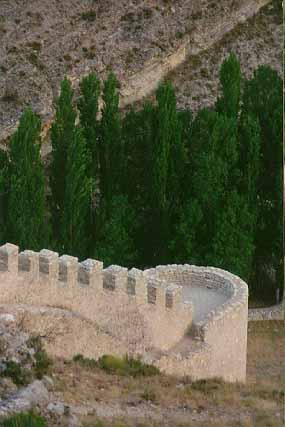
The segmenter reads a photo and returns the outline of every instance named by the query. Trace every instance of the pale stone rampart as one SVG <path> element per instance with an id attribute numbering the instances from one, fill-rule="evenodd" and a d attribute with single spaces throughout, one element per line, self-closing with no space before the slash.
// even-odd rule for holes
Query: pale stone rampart
<path id="1" fill-rule="evenodd" d="M 195 378 L 205 378 L 219 376 L 230 381 L 244 381 L 246 373 L 247 316 L 248 289 L 246 284 L 236 276 L 217 268 L 186 265 L 161 266 L 143 271 L 134 268 L 130 270 L 114 265 L 104 269 L 101 261 L 89 259 L 79 263 L 77 258 L 66 255 L 60 256 L 55 252 L 44 249 L 38 253 L 31 251 L 24 251 L 18 254 L 18 246 L 7 244 L 0 248 L 0 304 L 19 305 L 30 308 L 25 324 L 28 330 L 51 337 L 47 346 L 54 355 L 68 357 L 80 352 L 89 357 L 98 357 L 105 353 L 141 355 L 145 361 L 150 361 L 166 372 L 181 375 L 189 375 Z M 210 310 L 198 321 L 194 320 L 195 306 L 193 301 L 183 301 L 182 289 L 187 286 L 209 288 L 213 291 L 222 294 L 224 303 L 218 304 L 214 310 Z M 52 327 L 56 325 L 61 315 L 64 328 L 52 334 Z M 45 307 L 43 311 L 38 311 L 37 307 Z"/>
<path id="2" fill-rule="evenodd" d="M 248 287 L 239 277 L 218 268 L 208 267 L 200 267 L 188 265 L 171 265 L 169 266 L 159 266 L 154 269 L 150 269 L 145 272 L 149 277 L 158 277 L 181 286 L 194 286 L 209 287 L 227 296 L 226 302 L 220 305 L 216 309 L 209 312 L 203 319 L 198 322 L 193 321 L 190 332 L 193 340 L 185 343 L 183 358 L 180 353 L 162 357 L 158 363 L 161 368 L 166 367 L 174 373 L 178 371 L 182 374 L 190 373 L 194 378 L 221 376 L 230 381 L 245 381 L 246 375 L 247 324 L 248 306 Z M 193 343 L 194 339 L 201 342 L 197 351 L 197 345 Z"/>

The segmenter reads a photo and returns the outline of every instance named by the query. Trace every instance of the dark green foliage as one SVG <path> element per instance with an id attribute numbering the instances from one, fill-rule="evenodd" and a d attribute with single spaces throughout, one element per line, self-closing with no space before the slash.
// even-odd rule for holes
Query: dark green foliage
<path id="1" fill-rule="evenodd" d="M 240 177 L 240 190 L 245 196 L 249 204 L 251 209 L 257 210 L 258 178 L 259 180 L 261 165 L 261 130 L 258 121 L 250 114 L 243 113 L 240 117 L 238 135 L 239 133 L 239 168 L 241 172 Z"/>
<path id="2" fill-rule="evenodd" d="M 150 376 L 157 375 L 160 373 L 159 369 L 152 365 L 147 364 L 143 363 L 140 359 L 136 359 L 127 355 L 122 358 L 116 356 L 110 355 L 104 355 L 97 360 L 86 358 L 80 354 L 73 356 L 73 361 L 80 364 L 81 366 L 89 368 L 99 368 L 110 374 L 125 375 L 134 377 L 143 376 Z"/>
<path id="3" fill-rule="evenodd" d="M 21 249 L 28 248 L 35 250 L 39 250 L 47 241 L 45 214 L 45 185 L 43 168 L 40 155 L 40 134 L 41 126 L 40 121 L 36 115 L 28 108 L 21 117 L 19 127 L 11 139 L 10 144 L 9 162 L 6 186 L 7 195 L 6 230 L 6 240 L 19 245 Z"/>
<path id="4" fill-rule="evenodd" d="M 87 256 L 86 250 L 88 246 L 88 230 L 90 211 L 90 205 L 92 182 L 87 173 L 88 157 L 88 152 L 86 146 L 86 142 L 83 136 L 81 129 L 77 128 L 74 131 L 67 154 L 66 173 L 64 187 L 64 191 L 62 221 L 62 231 L 61 229 L 63 251 L 71 254 L 75 254 L 80 257 Z"/>
<path id="5" fill-rule="evenodd" d="M 87 147 L 91 155 L 90 175 L 94 178 L 98 176 L 99 159 L 98 134 L 98 123 L 97 119 L 98 107 L 98 99 L 100 95 L 100 81 L 95 73 L 90 73 L 88 76 L 84 77 L 80 83 L 80 87 L 81 95 L 78 101 L 78 108 L 80 112 L 80 122 L 86 141 Z"/>
<path id="6" fill-rule="evenodd" d="M 72 103 L 73 93 L 70 82 L 65 78 L 61 85 L 61 92 L 56 105 L 56 111 L 55 120 L 51 128 L 52 156 L 50 170 L 50 185 L 52 194 L 51 203 L 51 209 L 53 228 L 53 234 L 59 243 L 59 248 L 62 244 L 63 238 L 62 234 L 63 226 L 63 219 L 65 196 L 65 190 L 67 161 L 69 148 L 71 143 L 74 139 L 76 113 L 75 112 Z"/>
<path id="7" fill-rule="evenodd" d="M 212 251 L 206 257 L 206 264 L 216 266 L 232 272 L 245 280 L 248 280 L 251 269 L 252 260 L 254 248 L 254 244 L 253 224 L 255 219 L 243 197 L 239 195 L 235 190 L 228 195 L 224 206 L 220 211 L 216 226 L 216 233 L 213 238 Z"/>
<path id="8" fill-rule="evenodd" d="M 103 203 L 108 212 L 112 197 L 120 191 L 120 181 L 121 173 L 123 170 L 123 154 L 121 140 L 121 125 L 119 111 L 119 105 L 118 82 L 114 74 L 110 73 L 104 84 L 103 93 L 103 104 L 102 117 L 100 127 L 100 137 L 99 141 L 100 147 L 100 189 Z"/>
<path id="9" fill-rule="evenodd" d="M 73 361 L 80 364 L 82 366 L 86 368 L 90 368 L 91 369 L 99 366 L 96 360 L 95 359 L 87 358 L 84 357 L 80 354 L 78 354 L 73 357 Z"/>
<path id="10" fill-rule="evenodd" d="M 240 99 L 241 83 L 241 75 L 240 64 L 238 59 L 235 54 L 231 53 L 223 62 L 220 71 L 220 83 L 222 87 L 222 96 L 217 101 L 216 108 L 218 112 L 225 114 L 229 117 L 233 117 L 237 118 L 239 110 Z"/>
<path id="11" fill-rule="evenodd" d="M 104 265 L 116 264 L 129 267 L 135 264 L 137 253 L 134 245 L 133 236 L 136 225 L 136 221 L 135 214 L 126 197 L 117 195 L 113 197 L 111 200 L 109 217 L 105 214 L 95 250 L 95 258 L 104 260 Z"/>
<path id="12" fill-rule="evenodd" d="M 45 375 L 49 374 L 52 363 L 51 359 L 48 356 L 45 350 L 36 351 L 36 352 L 34 356 L 35 360 L 34 367 L 33 365 L 33 370 L 34 374 L 37 379 L 42 379 L 44 375 Z"/>
<path id="13" fill-rule="evenodd" d="M 177 214 L 177 209 L 180 204 L 182 196 L 182 188 L 180 184 L 184 175 L 184 169 L 186 154 L 182 137 L 182 122 L 179 120 L 176 108 L 176 100 L 173 86 L 169 82 L 159 86 L 156 94 L 157 104 L 153 124 L 153 138 L 150 159 L 149 172 L 150 184 L 147 190 L 149 193 L 149 203 L 150 213 L 147 225 L 147 230 L 149 242 L 149 252 L 151 256 L 148 263 L 153 264 L 161 262 L 165 263 L 169 257 L 166 243 L 170 236 L 173 224 Z"/>
<path id="14" fill-rule="evenodd" d="M 22 385 L 26 385 L 30 383 L 32 378 L 31 372 L 26 369 L 21 367 L 21 365 L 13 361 L 8 361 L 6 364 L 6 368 L 2 373 L 1 375 L 5 377 L 10 377 L 14 383 L 15 384 L 20 386 Z"/>
<path id="15" fill-rule="evenodd" d="M 5 234 L 5 230 L 4 226 L 6 221 L 7 209 L 7 200 L 9 188 L 8 187 L 8 155 L 5 151 L 1 150 L 0 151 L 0 242 L 4 241 Z"/>
<path id="16" fill-rule="evenodd" d="M 256 286 L 261 282 L 261 276 L 264 276 L 264 266 L 269 269 L 272 267 L 277 270 L 277 274 L 281 279 L 284 274 L 279 271 L 282 267 L 281 263 L 282 255 L 282 227 L 283 229 L 282 216 L 283 209 L 282 202 L 282 163 L 283 159 L 282 154 L 282 81 L 277 72 L 266 66 L 260 66 L 255 72 L 253 78 L 245 83 L 243 99 L 243 114 L 252 116 L 257 122 L 261 131 L 261 143 L 260 147 L 261 154 L 260 171 L 258 179 L 258 213 L 256 239 L 255 270 L 253 276 L 253 280 Z M 275 286 L 283 287 L 283 279 L 279 283 L 275 282 Z M 274 293 L 271 282 L 267 284 L 269 293 L 271 288 Z"/>
<path id="17" fill-rule="evenodd" d="M 47 427 L 47 423 L 45 419 L 42 417 L 33 413 L 34 412 L 30 412 L 26 413 L 20 413 L 12 416 L 6 419 L 7 420 L 0 421 L 0 426 L 3 427 Z"/>
<path id="18" fill-rule="evenodd" d="M 89 22 L 92 22 L 96 20 L 96 11 L 94 11 L 95 10 L 92 10 L 92 9 L 82 13 L 81 16 L 82 19 Z"/>

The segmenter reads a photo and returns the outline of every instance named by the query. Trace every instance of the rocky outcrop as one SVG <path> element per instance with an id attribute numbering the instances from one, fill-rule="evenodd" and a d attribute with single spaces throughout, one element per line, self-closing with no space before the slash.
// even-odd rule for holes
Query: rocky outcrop
<path id="1" fill-rule="evenodd" d="M 91 71 L 96 70 L 100 77 L 105 77 L 110 65 L 118 76 L 121 83 L 121 108 L 139 100 L 153 92 L 161 80 L 171 71 L 184 62 L 186 58 L 209 48 L 237 25 L 257 13 L 261 7 L 267 4 L 271 0 L 223 1 L 219 2 L 207 0 L 196 2 L 188 0 L 181 0 L 172 7 L 161 4 L 147 6 L 139 3 L 134 10 L 123 2 L 117 5 L 118 11 L 102 10 L 103 6 L 98 6 L 101 15 L 102 29 L 98 23 L 95 30 L 96 52 L 91 44 L 91 27 L 84 28 L 83 24 L 76 22 L 77 34 L 75 28 L 72 33 L 65 19 L 62 32 L 54 25 L 57 34 L 51 41 L 49 36 L 43 36 L 42 29 L 37 30 L 36 36 L 41 39 L 40 43 L 32 40 L 35 34 L 26 34 L 29 50 L 19 65 L 20 57 L 11 58 L 19 48 L 18 44 L 10 46 L 11 42 L 8 38 L 10 22 L 3 29 L 8 34 L 4 36 L 4 49 L 6 44 L 6 60 L 7 64 L 3 65 L 6 77 L 0 81 L 0 110 L 2 114 L 0 118 L 0 140 L 4 143 L 18 125 L 18 119 L 24 104 L 30 104 L 42 117 L 44 124 L 44 135 L 47 134 L 53 114 L 53 97 L 58 94 L 59 83 L 64 74 L 68 75 L 76 89 L 80 79 Z M 79 58 L 77 46 L 82 43 L 84 56 Z M 22 102 L 15 106 L 9 101 L 9 97 Z M 133 32 L 135 28 L 141 28 L 141 36 Z M 12 32 L 11 38 L 17 40 L 17 32 Z M 74 11 L 79 8 L 78 2 L 74 1 Z M 27 54 L 30 62 L 24 69 Z M 63 66 L 62 56 L 68 65 Z M 43 149 L 43 156 L 50 151 Z M 51 25 L 45 33 L 50 33 Z M 21 38 L 21 50 L 24 44 Z M 44 12 L 49 16 L 49 9 Z M 12 93 L 9 88 L 13 88 Z"/>

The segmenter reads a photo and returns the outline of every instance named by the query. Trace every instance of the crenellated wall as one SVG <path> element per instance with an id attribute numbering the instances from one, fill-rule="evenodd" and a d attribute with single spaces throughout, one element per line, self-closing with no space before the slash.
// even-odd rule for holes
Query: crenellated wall
<path id="1" fill-rule="evenodd" d="M 125 268 L 113 265 L 103 270 L 103 262 L 89 259 L 79 263 L 77 258 L 65 255 L 59 257 L 57 253 L 44 249 L 38 253 L 31 251 L 24 251 L 18 254 L 18 247 L 10 243 L 0 247 L 0 257 L 1 303 L 18 303 L 38 306 L 43 305 L 72 311 L 104 328 L 109 335 L 123 342 L 130 351 L 137 353 L 143 353 L 145 349 L 154 347 L 164 350 L 169 348 L 179 340 L 192 321 L 192 315 L 191 306 L 184 304 L 182 300 L 180 287 L 159 279 L 148 278 L 142 271 L 134 268 L 129 271 Z"/>
<path id="2" fill-rule="evenodd" d="M 25 307 L 26 313 L 25 321 L 21 321 L 29 331 L 47 338 L 47 349 L 56 356 L 71 357 L 77 352 L 89 357 L 98 357 L 104 353 L 140 355 L 145 361 L 153 363 L 165 372 L 181 375 L 190 375 L 194 378 L 204 378 L 220 376 L 229 381 L 245 381 L 246 372 L 247 320 L 248 287 L 240 278 L 217 268 L 186 265 L 170 265 L 142 271 L 135 268 L 129 269 L 113 265 L 103 270 L 103 262 L 89 259 L 79 263 L 77 258 L 65 255 L 59 257 L 57 253 L 44 249 L 38 253 L 31 251 L 18 252 L 17 246 L 8 243 L 0 247 L 0 306 L 7 305 L 15 307 Z M 197 287 L 205 290 L 209 289 L 221 298 L 219 303 L 204 313 L 198 320 L 194 317 L 198 302 L 191 296 Z M 189 288 L 190 296 L 186 302 L 183 296 L 184 288 Z M 203 299 L 198 303 L 203 305 Z"/>

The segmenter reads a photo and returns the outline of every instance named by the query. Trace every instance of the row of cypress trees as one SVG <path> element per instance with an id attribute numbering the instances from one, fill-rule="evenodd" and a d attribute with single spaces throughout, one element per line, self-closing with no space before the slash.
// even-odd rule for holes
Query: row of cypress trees
<path id="1" fill-rule="evenodd" d="M 94 72 L 81 80 L 80 96 L 75 105 L 72 88 L 67 78 L 62 82 L 60 95 L 57 101 L 55 118 L 51 130 L 52 153 L 46 181 L 40 154 L 40 120 L 29 108 L 24 112 L 18 129 L 11 139 L 9 153 L 0 156 L 0 188 L 2 195 L 2 239 L 16 243 L 22 248 L 38 249 L 48 247 L 80 257 L 96 257 L 104 260 L 105 265 L 115 263 L 127 266 L 135 265 L 142 267 L 175 262 L 220 266 L 242 276 L 259 295 L 273 290 L 264 280 L 270 269 L 277 273 L 276 285 L 282 281 L 282 82 L 277 73 L 266 66 L 259 67 L 249 81 L 242 77 L 238 59 L 232 53 L 222 64 L 220 72 L 221 94 L 214 107 L 200 110 L 194 119 L 190 110 L 177 110 L 174 88 L 170 83 L 161 84 L 157 90 L 155 104 L 145 103 L 139 112 L 132 109 L 123 117 L 119 110 L 119 84 L 114 74 L 110 74 L 104 83 L 102 92 L 103 108 L 99 119 L 98 104 L 101 93 L 101 83 Z"/>

